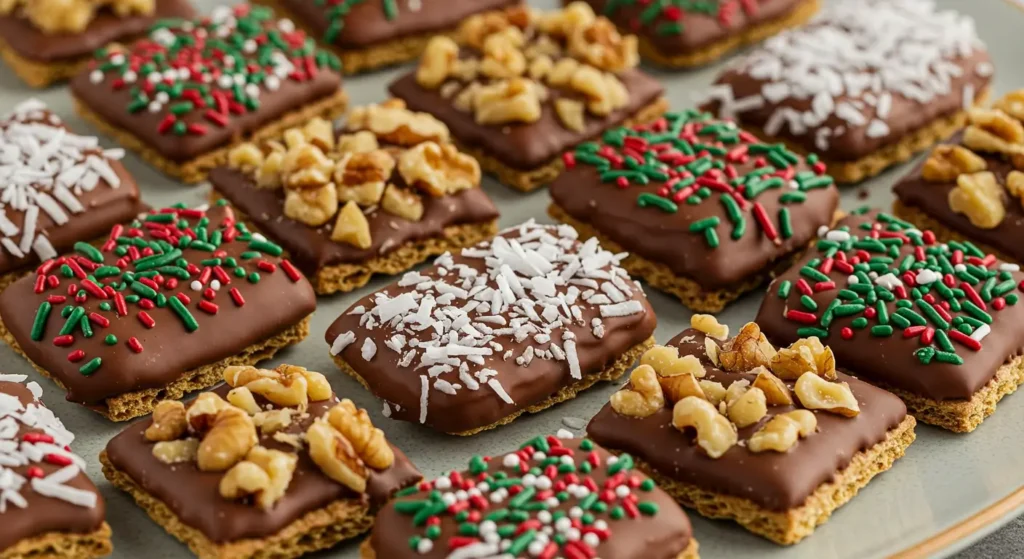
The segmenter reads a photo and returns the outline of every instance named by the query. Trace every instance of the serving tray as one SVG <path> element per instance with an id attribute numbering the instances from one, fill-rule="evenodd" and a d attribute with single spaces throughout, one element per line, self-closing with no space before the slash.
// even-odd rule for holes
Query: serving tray
<path id="1" fill-rule="evenodd" d="M 1020 444 L 1020 425 L 1024 424 L 1024 396 L 1014 395 L 1002 400 L 996 413 L 971 435 L 957 435 L 919 424 L 917 440 L 892 470 L 878 477 L 815 534 L 794 547 L 782 548 L 750 534 L 731 523 L 706 520 L 690 514 L 703 558 L 804 559 L 949 556 L 999 527 L 1024 511 L 1024 445 Z M 322 334 L 330 323 L 356 299 L 389 283 L 388 278 L 378 278 L 356 293 L 320 299 L 309 338 L 274 361 L 296 363 L 327 374 L 336 391 L 370 410 L 376 423 L 430 476 L 464 465 L 472 454 L 497 454 L 539 433 L 552 433 L 561 427 L 579 432 L 600 408 L 617 386 L 599 385 L 575 399 L 541 413 L 523 417 L 511 425 L 466 439 L 439 435 L 418 426 L 382 418 L 380 405 L 354 381 L 339 372 L 331 360 Z M 123 428 L 63 399 L 63 392 L 47 381 L 41 381 L 46 402 L 78 436 L 75 450 L 89 460 L 89 473 L 107 499 L 108 520 L 114 530 L 114 558 L 172 559 L 192 556 L 186 548 L 156 526 L 132 501 L 103 480 L 96 456 L 110 438 Z M 937 0 L 941 7 L 958 9 L 973 15 L 996 64 L 995 95 L 1024 86 L 1024 68 L 1020 63 L 1019 35 L 1024 26 L 1023 2 Z M 148 204 L 163 205 L 181 201 L 194 205 L 205 203 L 209 186 L 184 187 L 157 172 L 130 153 L 123 162 L 135 177 Z M 0 71 L 0 113 L 29 97 L 39 97 L 81 134 L 94 130 L 74 115 L 66 87 L 39 92 L 26 88 L 7 68 Z M 547 223 L 548 193 L 543 189 L 524 196 L 485 178 L 484 186 L 502 211 L 501 226 L 511 226 L 531 218 Z M 649 69 L 665 84 L 673 108 L 687 108 L 726 63 L 720 63 L 694 72 L 674 73 Z M 842 206 L 846 211 L 867 204 L 881 208 L 892 205 L 891 185 L 910 169 L 914 162 L 899 166 L 866 183 L 843 191 Z M 660 322 L 655 335 L 663 343 L 688 325 L 691 313 L 666 295 L 647 290 Z M 387 84 L 408 67 L 348 78 L 345 85 L 355 105 L 383 100 Z M 735 330 L 754 317 L 764 293 L 745 296 L 719 316 Z M 4 345 L 0 350 L 0 371 L 39 378 L 29 364 Z M 358 558 L 357 544 L 349 543 L 317 556 L 324 557 Z M 219 5 L 231 5 L 230 0 L 195 0 L 204 14 Z M 528 0 L 536 8 L 554 8 L 558 0 Z M 1002 556 L 1014 555 L 1014 550 L 1003 550 Z"/>

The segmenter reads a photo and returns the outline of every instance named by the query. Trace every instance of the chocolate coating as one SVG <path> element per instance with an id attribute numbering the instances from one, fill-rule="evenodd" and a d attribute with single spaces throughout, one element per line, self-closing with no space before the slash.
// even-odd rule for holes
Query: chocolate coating
<path id="1" fill-rule="evenodd" d="M 202 472 L 193 461 L 170 466 L 159 461 L 152 453 L 154 443 L 146 440 L 144 434 L 152 419 L 136 421 L 107 444 L 106 451 L 112 465 L 124 472 L 147 493 L 164 503 L 182 523 L 201 532 L 212 542 L 223 543 L 249 538 L 264 538 L 274 534 L 307 513 L 324 507 L 337 500 L 358 499 L 370 505 L 371 509 L 379 507 L 396 491 L 420 480 L 422 475 L 401 451 L 393 446 L 395 461 L 391 467 L 381 472 L 370 469 L 366 494 L 361 495 L 326 476 L 305 451 L 301 451 L 292 480 L 285 495 L 268 511 L 241 501 L 230 501 L 220 496 L 218 486 L 224 474 L 220 472 Z M 291 434 L 304 433 L 316 418 L 324 414 L 338 401 L 334 399 L 311 403 L 306 417 L 297 416 L 283 432 Z M 259 444 L 270 449 L 294 453 L 294 448 L 261 433 Z M 229 387 L 223 386 L 214 391 L 223 396 L 229 391 Z"/>
<path id="2" fill-rule="evenodd" d="M 100 9 L 95 18 L 82 33 L 49 35 L 43 32 L 19 14 L 0 16 L 0 35 L 6 44 L 20 56 L 35 61 L 45 63 L 55 63 L 87 56 L 96 50 L 112 42 L 130 40 L 142 34 L 156 21 L 167 18 L 193 18 L 195 12 L 188 0 L 156 0 L 155 14 L 148 16 L 134 15 L 121 18 L 108 9 Z"/>
<path id="3" fill-rule="evenodd" d="M 498 210 L 482 188 L 473 188 L 440 198 L 423 196 L 424 212 L 421 221 L 413 222 L 378 209 L 367 216 L 370 228 L 372 243 L 368 249 L 361 249 L 350 244 L 334 242 L 330 238 L 334 225 L 333 220 L 317 229 L 284 216 L 284 190 L 259 189 L 250 178 L 240 171 L 224 168 L 211 170 L 209 178 L 215 190 L 248 216 L 258 228 L 284 247 L 296 264 L 305 274 L 312 276 L 326 266 L 362 262 L 375 257 L 386 255 L 406 243 L 440 236 L 447 226 L 488 222 L 498 218 Z"/>
<path id="4" fill-rule="evenodd" d="M 753 453 L 743 446 L 735 445 L 718 459 L 709 458 L 695 443 L 692 431 L 685 433 L 672 426 L 672 409 L 668 406 L 646 418 L 626 417 L 613 410 L 609 403 L 592 419 L 587 429 L 588 435 L 600 444 L 630 453 L 646 462 L 659 473 L 677 481 L 698 486 L 703 490 L 747 499 L 768 510 L 781 511 L 801 506 L 821 484 L 832 481 L 835 475 L 849 464 L 854 455 L 884 440 L 888 431 L 899 425 L 906 416 L 906 407 L 898 397 L 848 375 L 840 374 L 838 380 L 848 383 L 861 407 L 861 413 L 852 419 L 822 411 L 814 412 L 817 419 L 817 432 L 800 440 L 787 453 L 769 452 Z M 743 378 L 752 382 L 757 375 L 726 372 L 715 367 L 707 357 L 704 348 L 705 334 L 689 328 L 670 340 L 667 345 L 679 347 L 679 355 L 693 355 L 699 358 L 707 371 L 706 379 L 728 385 Z M 799 408 L 799 406 L 770 406 L 764 419 L 753 425 L 738 430 L 740 440 L 746 440 L 772 417 Z M 837 365 L 845 363 L 837 354 Z M 786 381 L 792 389 L 793 381 Z"/>
<path id="5" fill-rule="evenodd" d="M 91 508 L 81 507 L 56 498 L 46 497 L 28 488 L 23 488 L 21 494 L 28 503 L 24 509 L 7 502 L 6 512 L 0 513 L 0 522 L 4 523 L 0 534 L 0 550 L 4 550 L 23 540 L 53 532 L 86 534 L 98 530 L 105 520 L 105 502 L 84 471 L 67 483 L 71 487 L 97 494 L 97 505 Z M 0 394 L 16 397 L 24 406 L 33 403 L 42 406 L 23 383 L 0 381 Z M 14 472 L 24 477 L 31 466 L 41 468 L 46 476 L 60 470 L 62 466 L 42 462 L 12 467 Z M 28 433 L 44 433 L 39 429 L 31 429 L 19 421 L 17 439 Z"/>

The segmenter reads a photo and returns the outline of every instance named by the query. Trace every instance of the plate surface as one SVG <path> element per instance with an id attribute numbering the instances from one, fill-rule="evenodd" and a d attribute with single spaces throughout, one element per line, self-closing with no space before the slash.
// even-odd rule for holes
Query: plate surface
<path id="1" fill-rule="evenodd" d="M 917 440 L 891 471 L 879 477 L 811 537 L 795 547 L 780 548 L 729 523 L 708 521 L 691 514 L 702 557 L 804 559 L 944 556 L 962 548 L 1013 518 L 1024 505 L 1024 456 L 1019 426 L 1024 424 L 1024 396 L 1014 395 L 1001 402 L 997 413 L 969 436 L 956 435 L 919 425 Z M 474 453 L 500 454 L 538 433 L 547 433 L 588 420 L 605 402 L 616 386 L 600 384 L 576 399 L 503 428 L 467 439 L 441 436 L 414 425 L 383 419 L 380 404 L 354 381 L 338 372 L 330 358 L 322 335 L 329 324 L 357 298 L 390 282 L 380 277 L 355 294 L 320 299 L 308 340 L 281 355 L 275 362 L 291 362 L 326 373 L 338 393 L 369 409 L 376 423 L 430 476 L 452 468 L 462 468 Z M 63 392 L 47 381 L 41 381 L 46 402 L 78 436 L 74 449 L 89 460 L 89 472 L 108 501 L 108 520 L 114 530 L 115 558 L 165 559 L 191 557 L 187 549 L 154 525 L 134 503 L 103 480 L 97 457 L 107 440 L 123 428 L 64 400 Z M 995 91 L 997 96 L 1024 84 L 1019 47 L 1024 14 L 1008 2 L 939 0 L 939 6 L 971 12 L 996 64 Z M 191 204 L 203 204 L 209 187 L 186 188 L 155 171 L 131 153 L 124 162 L 136 178 L 148 203 L 159 206 L 181 201 Z M 6 112 L 23 99 L 34 96 L 43 100 L 79 132 L 95 132 L 73 113 L 66 87 L 37 92 L 22 85 L 7 68 L 0 70 L 0 112 Z M 531 218 L 547 222 L 545 210 L 549 198 L 545 189 L 523 196 L 486 178 L 484 186 L 502 210 L 501 226 L 511 226 Z M 653 72 L 665 85 L 674 108 L 690 108 L 694 96 L 708 86 L 724 62 L 690 73 Z M 897 167 L 859 187 L 844 190 L 842 204 L 848 210 L 867 204 L 885 208 L 892 204 L 891 186 L 911 165 Z M 664 342 L 687 326 L 691 313 L 667 296 L 647 290 L 659 319 L 657 339 Z M 408 67 L 350 78 L 345 84 L 356 105 L 383 100 L 386 85 Z M 753 318 L 764 295 L 755 292 L 728 308 L 720 318 L 735 329 Z M 0 371 L 39 377 L 28 364 L 5 346 L 0 347 Z M 357 544 L 347 544 L 318 556 L 358 558 Z M 196 0 L 201 12 L 232 3 L 227 0 Z M 537 8 L 553 8 L 558 0 L 528 0 Z"/>

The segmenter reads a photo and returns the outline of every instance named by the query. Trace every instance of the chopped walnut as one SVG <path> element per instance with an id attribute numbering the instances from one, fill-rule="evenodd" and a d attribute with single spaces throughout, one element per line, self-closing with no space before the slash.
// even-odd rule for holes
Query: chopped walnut
<path id="1" fill-rule="evenodd" d="M 378 204 L 383 193 L 386 183 L 390 178 L 396 164 L 391 154 L 383 150 L 377 150 L 369 152 L 345 154 L 335 167 L 333 177 L 339 202 L 344 203 L 352 201 L 363 207 L 370 207 Z"/>
<path id="2" fill-rule="evenodd" d="M 363 250 L 368 249 L 373 243 L 368 221 L 360 208 L 354 201 L 349 201 L 339 212 L 331 236 L 333 242 L 346 243 Z"/>
<path id="3" fill-rule="evenodd" d="M 433 89 L 440 87 L 449 76 L 458 59 L 459 47 L 452 39 L 444 36 L 435 36 L 430 40 L 421 57 L 416 72 L 417 83 L 424 88 Z"/>
<path id="4" fill-rule="evenodd" d="M 218 412 L 209 430 L 200 442 L 197 454 L 197 461 L 200 471 L 225 471 L 241 460 L 258 441 L 255 425 L 249 415 L 241 409 L 229 406 Z"/>
<path id="5" fill-rule="evenodd" d="M 219 491 L 223 498 L 234 500 L 252 496 L 257 505 L 264 510 L 270 510 L 285 494 L 294 474 L 298 459 L 296 454 L 256 446 L 247 455 L 244 461 L 240 462 L 231 468 L 220 481 Z"/>
<path id="6" fill-rule="evenodd" d="M 465 19 L 459 27 L 458 32 L 459 37 L 462 42 L 478 50 L 483 49 L 487 38 L 496 34 L 506 32 L 511 28 L 520 31 L 526 29 L 532 22 L 534 18 L 532 10 L 525 6 L 514 6 L 503 10 L 490 11 L 473 15 Z"/>
<path id="7" fill-rule="evenodd" d="M 568 40 L 576 29 L 586 29 L 596 21 L 597 17 L 589 4 L 581 1 L 574 1 L 561 10 L 546 12 L 538 19 L 537 26 L 540 31 L 555 38 Z"/>
<path id="8" fill-rule="evenodd" d="M 738 434 L 735 425 L 727 418 L 719 413 L 713 404 L 700 398 L 694 397 L 688 397 L 676 403 L 673 409 L 673 426 L 682 431 L 692 427 L 696 432 L 698 445 L 710 457 L 716 459 L 723 455 L 738 442 Z"/>
<path id="9" fill-rule="evenodd" d="M 753 452 L 758 453 L 770 450 L 783 453 L 788 452 L 796 443 L 799 437 L 800 428 L 797 422 L 783 415 L 777 415 L 770 420 L 749 439 L 747 446 Z"/>
<path id="10" fill-rule="evenodd" d="M 1018 89 L 1007 94 L 993 104 L 993 108 L 1000 110 L 1019 121 L 1024 121 L 1024 89 Z"/>
<path id="11" fill-rule="evenodd" d="M 968 112 L 970 124 L 964 131 L 963 140 L 964 145 L 976 151 L 1015 154 L 1024 153 L 1024 124 L 997 109 L 973 109 Z"/>
<path id="12" fill-rule="evenodd" d="M 551 57 L 547 55 L 539 55 L 530 62 L 527 71 L 528 77 L 538 82 L 542 81 L 554 67 L 554 63 Z"/>
<path id="13" fill-rule="evenodd" d="M 308 429 L 306 435 L 310 457 L 327 476 L 359 493 L 364 493 L 369 472 L 346 437 L 327 422 L 318 418 Z"/>
<path id="14" fill-rule="evenodd" d="M 419 195 L 408 189 L 401 188 L 393 184 L 389 184 L 386 188 L 381 199 L 381 208 L 387 212 L 410 221 L 417 222 L 421 220 L 424 212 L 424 207 L 423 202 Z"/>
<path id="15" fill-rule="evenodd" d="M 586 129 L 585 118 L 585 107 L 582 102 L 576 100 L 565 98 L 560 98 L 555 101 L 555 111 L 564 127 L 575 132 L 582 132 Z"/>
<path id="16" fill-rule="evenodd" d="M 303 143 L 289 148 L 282 161 L 280 170 L 282 174 L 284 185 L 294 187 L 316 187 L 326 183 L 334 164 L 324 153 L 321 149 L 312 144 Z M 322 179 L 315 183 L 308 182 L 309 172 L 317 172 Z"/>
<path id="17" fill-rule="evenodd" d="M 365 153 L 375 151 L 380 147 L 375 134 L 367 130 L 363 130 L 350 134 L 345 134 L 338 137 L 337 144 L 337 150 L 342 153 Z"/>
<path id="18" fill-rule="evenodd" d="M 285 216 L 308 225 L 315 227 L 323 225 L 331 220 L 338 211 L 338 202 L 336 189 L 333 184 L 326 184 L 320 187 L 313 189 L 288 190 L 285 195 L 284 210 Z"/>
<path id="19" fill-rule="evenodd" d="M 568 50 L 574 56 L 599 69 L 610 72 L 619 72 L 636 66 L 639 62 L 638 41 L 635 35 L 622 36 L 613 23 L 604 17 L 596 19 L 588 25 L 573 27 L 568 43 Z"/>
<path id="20" fill-rule="evenodd" d="M 181 402 L 173 400 L 163 400 L 156 405 L 153 414 L 153 422 L 146 430 L 144 434 L 146 439 L 150 441 L 171 441 L 180 438 L 186 431 L 188 427 L 185 407 Z"/>
<path id="21" fill-rule="evenodd" d="M 301 130 L 306 141 L 326 153 L 332 151 L 335 147 L 335 141 L 333 124 L 329 121 L 320 117 L 314 117 L 303 126 Z"/>
<path id="22" fill-rule="evenodd" d="M 706 399 L 711 403 L 716 406 L 725 400 L 727 393 L 726 388 L 719 382 L 708 380 L 700 380 L 699 385 Z"/>
<path id="23" fill-rule="evenodd" d="M 449 144 L 440 145 L 432 142 L 425 142 L 402 153 L 399 158 L 398 169 L 405 182 L 411 186 L 431 196 L 439 197 L 478 186 L 481 179 L 481 171 L 478 163 L 473 157 L 462 153 L 453 145 Z"/>
<path id="24" fill-rule="evenodd" d="M 228 166 L 232 168 L 247 171 L 254 170 L 262 166 L 264 161 L 264 155 L 258 146 L 251 142 L 247 142 L 239 145 L 231 150 L 228 155 Z"/>
<path id="25" fill-rule="evenodd" d="M 836 376 L 835 360 L 831 348 L 823 345 L 818 338 L 812 337 L 800 339 L 787 348 L 780 349 L 769 364 L 770 370 L 781 379 L 793 380 L 798 378 L 806 372 L 811 372 L 829 380 L 834 380 Z"/>
<path id="26" fill-rule="evenodd" d="M 628 386 L 613 394 L 610 399 L 611 407 L 618 413 L 631 417 L 648 417 L 664 407 L 665 399 L 657 374 L 653 368 L 648 365 L 639 365 L 631 374 Z"/>
<path id="27" fill-rule="evenodd" d="M 553 87 L 559 88 L 568 86 L 573 77 L 580 67 L 580 63 L 574 58 L 563 58 L 556 61 L 546 75 L 546 83 Z"/>
<path id="28" fill-rule="evenodd" d="M 191 462 L 195 460 L 198 452 L 199 440 L 192 438 L 191 439 L 163 441 L 158 442 L 153 446 L 152 455 L 164 464 L 173 464 Z"/>
<path id="29" fill-rule="evenodd" d="M 261 410 L 253 415 L 253 421 L 256 426 L 262 435 L 270 435 L 288 428 L 292 422 L 292 416 L 296 414 L 296 410 L 289 408 L 279 408 L 281 409 Z"/>
<path id="30" fill-rule="evenodd" d="M 629 94 L 623 83 L 613 74 L 603 72 L 591 66 L 581 66 L 573 75 L 568 85 L 588 98 L 587 107 L 588 111 L 597 116 L 606 116 L 616 110 L 626 106 L 629 100 Z"/>
<path id="31" fill-rule="evenodd" d="M 739 428 L 743 428 L 758 422 L 767 414 L 767 405 L 765 393 L 760 389 L 756 387 L 750 387 L 744 393 L 734 400 L 728 403 L 727 411 L 729 419 Z"/>
<path id="32" fill-rule="evenodd" d="M 985 160 L 970 150 L 959 145 L 940 145 L 934 149 L 922 168 L 922 176 L 926 181 L 945 183 L 955 181 L 958 176 L 962 174 L 973 173 L 985 170 L 987 166 Z"/>
<path id="33" fill-rule="evenodd" d="M 285 157 L 285 153 L 278 151 L 274 151 L 266 156 L 261 164 L 257 169 L 255 175 L 256 185 L 261 188 L 274 189 L 281 188 L 283 184 L 281 173 Z"/>
<path id="34" fill-rule="evenodd" d="M 357 455 L 370 467 L 377 470 L 385 470 L 394 463 L 394 454 L 382 430 L 374 427 L 365 409 L 359 408 L 349 399 L 343 399 L 328 412 L 327 417 L 328 423 L 344 436 L 351 444 Z"/>
<path id="35" fill-rule="evenodd" d="M 516 78 L 508 80 L 502 80 L 482 86 L 478 89 L 474 97 L 474 108 L 476 122 L 483 125 L 512 123 L 514 122 L 531 123 L 540 119 L 542 113 L 538 88 L 536 82 L 525 78 Z"/>
<path id="36" fill-rule="evenodd" d="M 651 366 L 661 376 L 668 377 L 687 374 L 691 374 L 697 378 L 704 378 L 705 370 L 699 360 L 694 355 L 679 356 L 677 347 L 655 345 L 641 356 L 641 363 Z"/>
<path id="37" fill-rule="evenodd" d="M 1006 182 L 1007 191 L 1013 196 L 1017 198 L 1024 207 L 1024 172 L 1013 170 L 1007 175 Z"/>
<path id="38" fill-rule="evenodd" d="M 244 386 L 240 386 L 229 391 L 227 395 L 227 401 L 236 407 L 244 410 L 250 415 L 256 415 L 262 411 L 251 391 Z"/>
<path id="39" fill-rule="evenodd" d="M 349 114 L 346 126 L 349 131 L 354 132 L 366 130 L 374 133 L 381 142 L 403 146 L 413 146 L 428 141 L 447 143 L 451 140 L 447 126 L 429 114 L 409 111 L 403 101 L 393 99 L 384 103 L 353 108 Z"/>
<path id="40" fill-rule="evenodd" d="M 298 372 L 286 374 L 279 374 L 257 379 L 243 385 L 254 394 L 262 397 L 276 405 L 301 409 L 305 409 L 309 401 L 309 383 L 305 376 Z"/>
<path id="41" fill-rule="evenodd" d="M 750 322 L 743 327 L 734 339 L 729 342 L 726 349 L 719 354 L 719 359 L 724 370 L 738 372 L 749 371 L 759 366 L 767 366 L 776 355 L 776 351 L 767 340 L 756 323 Z"/>
<path id="42" fill-rule="evenodd" d="M 691 318 L 691 328 L 698 330 L 711 337 L 723 341 L 727 339 L 729 335 L 729 327 L 718 322 L 717 318 L 712 315 L 706 314 L 694 314 Z"/>
<path id="43" fill-rule="evenodd" d="M 848 417 L 853 417 L 860 413 L 859 405 L 856 399 L 847 383 L 830 382 L 813 373 L 805 373 L 797 380 L 794 390 L 799 401 L 805 408 L 813 410 L 823 410 Z"/>
<path id="44" fill-rule="evenodd" d="M 957 179 L 957 187 L 951 190 L 948 195 L 948 205 L 954 212 L 964 214 L 974 226 L 983 229 L 992 229 L 998 226 L 1004 220 L 1006 213 L 1003 198 L 1003 190 L 992 171 L 961 175 Z"/>
<path id="45" fill-rule="evenodd" d="M 486 37 L 483 50 L 484 55 L 478 70 L 485 76 L 492 79 L 509 79 L 523 75 L 527 68 L 527 61 L 524 54 L 520 49 L 523 41 L 522 34 L 515 28 L 509 28 L 504 32 Z"/>
<path id="46" fill-rule="evenodd" d="M 753 387 L 758 388 L 765 394 L 767 404 L 771 406 L 785 406 L 792 405 L 793 401 L 789 388 L 783 381 L 763 367 L 760 367 L 757 372 L 757 376 L 752 384 Z"/>

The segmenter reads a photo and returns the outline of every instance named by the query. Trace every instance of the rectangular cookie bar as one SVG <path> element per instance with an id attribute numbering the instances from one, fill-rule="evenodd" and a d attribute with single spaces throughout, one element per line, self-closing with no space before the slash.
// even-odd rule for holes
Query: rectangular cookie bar
<path id="1" fill-rule="evenodd" d="M 449 558 L 454 559 L 485 557 L 582 559 L 600 557 L 620 559 L 698 559 L 698 546 L 686 514 L 648 477 L 636 469 L 630 455 L 615 456 L 587 439 L 574 438 L 571 432 L 560 430 L 557 436 L 538 436 L 503 456 L 474 456 L 463 471 L 454 470 L 435 479 L 402 491 L 381 511 L 370 537 L 361 545 L 361 559 Z"/>
<path id="2" fill-rule="evenodd" d="M 572 227 L 539 225 L 531 221 L 503 231 L 492 240 L 437 258 L 430 269 L 405 274 L 398 282 L 356 302 L 327 329 L 326 338 L 337 365 L 383 400 L 391 418 L 417 422 L 447 434 L 469 435 L 506 424 L 527 411 L 534 413 L 571 398 L 600 380 L 616 380 L 631 366 L 641 351 L 650 346 L 657 318 L 640 288 L 617 263 L 621 257 L 601 248 L 595 238 L 581 243 Z"/>
<path id="3" fill-rule="evenodd" d="M 188 405 L 168 399 L 157 405 L 152 419 L 137 421 L 111 440 L 100 456 L 105 477 L 116 487 L 128 493 L 155 522 L 186 545 L 201 559 L 238 559 L 254 557 L 294 558 L 329 548 L 369 530 L 378 509 L 397 491 L 413 485 L 423 478 L 413 464 L 374 427 L 365 410 L 359 409 L 348 399 L 339 400 L 322 374 L 285 364 L 273 370 L 259 370 L 252 367 L 230 367 L 223 373 L 227 385 L 201 395 Z"/>
<path id="4" fill-rule="evenodd" d="M 85 473 L 85 461 L 69 449 L 75 437 L 41 401 L 42 389 L 36 382 L 26 382 L 26 375 L 0 374 L 0 518 L 4 526 L 0 533 L 0 559 L 25 559 L 43 557 L 54 559 L 89 559 L 108 555 L 112 552 L 111 529 L 105 521 L 105 506 L 103 498 Z"/>
<path id="5" fill-rule="evenodd" d="M 478 159 L 484 171 L 496 176 L 503 183 L 521 191 L 531 191 L 553 180 L 563 169 L 561 154 L 623 122 L 645 122 L 657 117 L 669 107 L 659 82 L 636 68 L 638 60 L 636 37 L 620 35 L 609 20 L 595 16 L 589 5 L 578 1 L 561 10 L 538 12 L 521 6 L 475 15 L 462 22 L 456 41 L 446 37 L 435 37 L 428 45 L 416 70 L 391 83 L 390 93 L 406 102 L 411 109 L 430 113 L 446 124 L 460 148 Z"/>
<path id="6" fill-rule="evenodd" d="M 626 453 L 669 494 L 706 517 L 732 519 L 746 529 L 781 545 L 794 544 L 805 538 L 879 474 L 889 469 L 915 439 L 915 419 L 897 396 L 835 370 L 845 364 L 815 337 L 801 339 L 788 347 L 773 348 L 755 323 L 747 323 L 734 338 L 711 315 L 694 315 L 691 327 L 675 337 L 665 346 L 656 346 L 643 355 L 629 382 L 588 424 L 588 434 L 600 445 Z"/>
<path id="7" fill-rule="evenodd" d="M 30 86 L 40 88 L 72 78 L 91 60 L 94 51 L 111 43 L 127 43 L 143 36 L 147 29 L 159 20 L 171 18 L 193 18 L 195 13 L 189 0 L 13 0 L 0 4 L 0 55 L 15 74 Z"/>
<path id="8" fill-rule="evenodd" d="M 708 114 L 691 110 L 667 113 L 651 124 L 611 129 L 598 141 L 585 143 L 565 157 L 567 171 L 551 185 L 552 202 L 548 214 L 576 228 L 583 237 L 596 237 L 613 252 L 629 252 L 622 264 L 630 273 L 679 298 L 689 309 L 716 313 L 743 294 L 758 287 L 792 262 L 813 238 L 817 228 L 831 223 L 838 204 L 838 191 L 822 163 L 813 155 L 800 157 L 780 144 L 767 144 L 728 121 L 715 120 Z"/>
<path id="9" fill-rule="evenodd" d="M 18 104 L 12 112 L 0 118 L 0 150 L 3 168 L 0 190 L 0 291 L 41 263 L 73 248 L 76 243 L 89 243 L 105 235 L 113 225 L 132 219 L 143 207 L 136 183 L 120 162 L 124 151 L 120 149 L 103 150 L 96 138 L 74 134 L 41 102 L 31 99 Z"/>
<path id="10" fill-rule="evenodd" d="M 67 392 L 67 400 L 87 406 L 115 422 L 149 414 L 158 400 L 177 397 L 219 383 L 221 370 L 228 365 L 252 364 L 302 340 L 308 333 L 309 316 L 315 308 L 315 294 L 310 284 L 288 260 L 281 257 L 282 249 L 237 222 L 229 208 L 218 206 L 207 211 L 178 206 L 152 211 L 125 225 L 114 225 L 101 248 L 79 242 L 74 251 L 43 264 L 34 275 L 18 280 L 0 294 L 0 337 Z"/>
<path id="11" fill-rule="evenodd" d="M 950 11 L 938 11 L 930 0 L 840 0 L 805 27 L 778 35 L 748 56 L 731 65 L 716 79 L 703 106 L 722 117 L 735 118 L 741 125 L 773 141 L 782 141 L 803 152 L 817 152 L 838 182 L 857 183 L 909 158 L 949 135 L 965 123 L 967 109 L 986 98 L 994 67 L 975 30 L 972 18 Z"/>
<path id="12" fill-rule="evenodd" d="M 70 82 L 75 104 L 81 116 L 165 173 L 190 184 L 203 181 L 209 170 L 225 162 L 229 148 L 246 140 L 278 136 L 286 128 L 296 126 L 318 115 L 329 119 L 343 114 L 348 100 L 341 86 L 340 63 L 333 54 L 317 49 L 315 41 L 287 20 L 276 19 L 268 8 L 239 4 L 233 8 L 219 7 L 210 16 L 192 20 L 167 20 L 154 25 L 147 36 L 126 48 L 100 50 L 93 62 Z"/>
<path id="13" fill-rule="evenodd" d="M 758 313 L 757 322 L 771 341 L 782 344 L 813 335 L 830 345 L 843 370 L 899 395 L 917 420 L 956 432 L 970 432 L 995 410 L 997 402 L 1024 382 L 1024 305 L 1018 304 L 1024 280 L 1018 265 L 1005 263 L 968 242 L 938 242 L 933 231 L 922 231 L 888 213 L 860 212 L 841 221 L 835 229 L 822 228 L 817 245 L 797 264 L 774 281 Z"/>
<path id="14" fill-rule="evenodd" d="M 474 14 L 518 4 L 521 0 L 446 0 L 442 2 L 424 2 L 420 0 L 321 0 L 312 2 L 305 0 L 256 0 L 256 3 L 271 7 L 281 16 L 290 18 L 332 50 L 340 58 L 344 73 L 351 74 L 414 60 L 421 54 L 432 37 L 438 35 L 451 35 L 462 20 Z"/>
<path id="15" fill-rule="evenodd" d="M 283 141 L 273 140 L 243 144 L 230 152 L 227 166 L 213 170 L 210 175 L 215 197 L 223 197 L 242 213 L 242 217 L 284 248 L 300 270 L 310 277 L 316 291 L 321 294 L 352 291 L 366 284 L 375 273 L 396 274 L 405 271 L 429 257 L 466 247 L 493 236 L 497 229 L 498 210 L 480 186 L 481 172 L 476 159 L 461 153 L 451 144 L 447 127 L 428 114 L 409 111 L 399 99 L 352 109 L 344 131 L 337 137 L 330 122 L 319 118 L 284 132 Z"/>
<path id="16" fill-rule="evenodd" d="M 893 209 L 894 214 L 922 229 L 931 229 L 940 240 L 972 241 L 984 252 L 993 253 L 1002 260 L 1018 263 L 1024 262 L 1024 209 L 1021 200 L 1024 187 L 1024 144 L 1024 89 L 1008 94 L 995 103 L 991 109 L 975 109 L 968 114 L 968 126 L 948 141 L 934 148 L 927 159 L 899 182 L 893 189 L 896 199 Z"/>
<path id="17" fill-rule="evenodd" d="M 605 15 L 624 33 L 635 33 L 639 40 L 639 52 L 643 58 L 659 65 L 671 68 L 691 68 L 711 63 L 744 46 L 759 42 L 786 29 L 802 25 L 819 10 L 819 0 L 710 0 L 706 1 L 676 0 L 645 1 L 641 0 L 585 0 L 596 12 Z"/>

